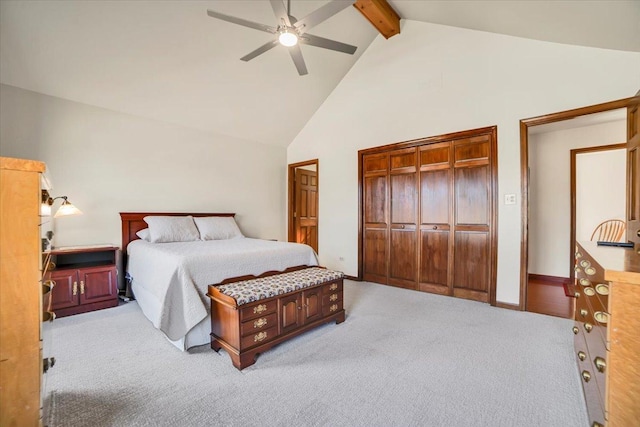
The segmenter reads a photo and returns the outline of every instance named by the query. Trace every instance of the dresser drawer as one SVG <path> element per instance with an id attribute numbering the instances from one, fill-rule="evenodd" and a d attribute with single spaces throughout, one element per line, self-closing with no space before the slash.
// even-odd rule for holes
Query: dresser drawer
<path id="1" fill-rule="evenodd" d="M 334 291 L 334 292 L 326 294 L 323 295 L 322 300 L 322 304 L 323 306 L 330 305 L 338 301 L 342 301 L 343 300 L 343 296 L 342 292 L 336 291 Z"/>
<path id="2" fill-rule="evenodd" d="M 268 314 L 275 313 L 277 308 L 277 300 L 273 299 L 265 302 L 256 303 L 252 303 L 252 305 L 245 307 L 240 310 L 240 321 L 243 322 L 258 317 L 263 317 Z"/>
<path id="3" fill-rule="evenodd" d="M 588 414 L 590 427 L 596 422 L 604 426 L 605 424 L 604 407 L 602 398 L 598 386 L 593 370 L 593 367 L 587 352 L 587 357 L 584 361 L 577 357 L 580 379 L 584 393 Z"/>
<path id="4" fill-rule="evenodd" d="M 333 314 L 342 310 L 343 308 L 343 303 L 342 299 L 337 301 L 326 305 L 323 304 L 322 310 L 323 312 L 323 316 L 327 316 Z"/>
<path id="5" fill-rule="evenodd" d="M 270 328 L 252 333 L 246 336 L 241 339 L 241 350 L 242 350 L 265 343 L 272 340 L 278 336 L 278 330 L 277 325 Z"/>
<path id="6" fill-rule="evenodd" d="M 336 293 L 342 294 L 343 290 L 343 282 L 341 278 L 339 281 L 332 282 L 328 284 L 323 286 L 323 295 L 328 295 L 334 293 L 338 292 Z"/>
<path id="7" fill-rule="evenodd" d="M 267 315 L 266 315 L 249 320 L 241 323 L 241 336 L 246 336 L 253 333 L 270 328 L 277 325 L 277 313 L 272 313 Z"/>

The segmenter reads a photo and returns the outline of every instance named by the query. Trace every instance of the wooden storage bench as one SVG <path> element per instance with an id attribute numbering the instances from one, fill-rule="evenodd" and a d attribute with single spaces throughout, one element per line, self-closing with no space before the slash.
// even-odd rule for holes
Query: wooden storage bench
<path id="1" fill-rule="evenodd" d="M 345 320 L 345 312 L 343 306 L 343 273 L 317 267 L 300 266 L 288 269 L 283 272 L 270 272 L 257 276 L 247 276 L 225 280 L 220 284 L 208 286 L 208 295 L 211 300 L 211 348 L 218 352 L 223 347 L 230 355 L 233 365 L 240 370 L 255 363 L 257 355 L 284 341 L 322 324 L 334 321 L 338 324 Z"/>

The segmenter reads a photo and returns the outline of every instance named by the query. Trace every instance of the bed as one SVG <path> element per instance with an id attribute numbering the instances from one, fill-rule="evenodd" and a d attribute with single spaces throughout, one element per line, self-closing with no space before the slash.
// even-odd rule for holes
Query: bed
<path id="1" fill-rule="evenodd" d="M 143 313 L 167 338 L 174 345 L 181 350 L 210 343 L 210 302 L 207 296 L 207 286 L 229 278 L 250 275 L 258 275 L 268 271 L 281 271 L 287 268 L 302 265 L 318 265 L 317 256 L 311 247 L 302 244 L 256 239 L 244 237 L 221 240 L 157 243 L 151 243 L 139 238 L 136 233 L 148 227 L 143 218 L 147 216 L 178 217 L 191 216 L 195 218 L 208 217 L 234 217 L 234 213 L 167 213 L 130 212 L 120 213 L 122 225 L 122 249 L 125 259 L 124 263 L 131 289 Z"/>

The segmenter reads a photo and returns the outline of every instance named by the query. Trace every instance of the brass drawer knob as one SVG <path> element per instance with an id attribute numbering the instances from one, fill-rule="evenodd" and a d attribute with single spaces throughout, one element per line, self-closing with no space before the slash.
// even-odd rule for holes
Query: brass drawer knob
<path id="1" fill-rule="evenodd" d="M 573 333 L 577 335 L 579 331 L 578 327 L 576 326 L 575 325 L 572 329 Z"/>
<path id="2" fill-rule="evenodd" d="M 263 312 L 267 310 L 267 306 L 264 304 L 259 304 L 253 308 L 253 312 L 254 314 L 258 314 Z"/>
<path id="3" fill-rule="evenodd" d="M 606 366 L 606 362 L 604 358 L 598 356 L 594 359 L 594 363 L 598 371 L 602 373 L 605 371 Z"/>
<path id="4" fill-rule="evenodd" d="M 261 318 L 257 320 L 253 323 L 254 329 L 255 329 L 264 327 L 268 322 L 266 318 Z"/>
<path id="5" fill-rule="evenodd" d="M 579 292 L 575 292 L 574 295 L 575 298 L 580 298 L 581 294 Z"/>
<path id="6" fill-rule="evenodd" d="M 586 353 L 582 351 L 579 351 L 577 355 L 578 355 L 578 358 L 582 361 L 584 361 L 586 358 Z"/>
<path id="7" fill-rule="evenodd" d="M 264 331 L 259 333 L 254 336 L 254 342 L 260 342 L 267 338 L 268 335 L 266 331 Z"/>
<path id="8" fill-rule="evenodd" d="M 591 282 L 587 279 L 583 278 L 579 280 L 579 284 L 583 286 L 590 286 L 591 284 Z"/>
<path id="9" fill-rule="evenodd" d="M 600 311 L 598 311 L 594 313 L 594 319 L 600 323 L 605 324 L 609 323 L 608 322 L 608 314 L 604 312 Z"/>
<path id="10" fill-rule="evenodd" d="M 586 309 L 582 309 L 580 310 L 580 314 L 582 317 L 586 317 L 586 316 L 588 313 Z"/>
<path id="11" fill-rule="evenodd" d="M 585 323 L 584 325 L 584 329 L 588 332 L 586 333 L 590 333 L 593 328 L 593 327 L 594 326 L 589 323 Z"/>
<path id="12" fill-rule="evenodd" d="M 582 256 L 582 254 L 578 251 L 576 251 L 575 256 L 577 258 L 581 258 Z"/>
<path id="13" fill-rule="evenodd" d="M 588 275 L 594 275 L 596 272 L 595 268 L 591 267 L 587 267 L 586 269 L 585 267 L 585 273 Z"/>
<path id="14" fill-rule="evenodd" d="M 591 296 L 595 295 L 595 291 L 594 289 L 590 287 L 586 287 L 585 289 L 584 287 L 584 292 L 587 296 Z"/>
<path id="15" fill-rule="evenodd" d="M 609 288 L 607 284 L 601 283 L 602 284 L 597 284 L 595 287 L 596 292 L 599 294 L 604 296 L 609 295 Z"/>
<path id="16" fill-rule="evenodd" d="M 591 378 L 591 375 L 589 371 L 583 370 L 581 376 L 582 374 L 582 377 L 585 382 L 589 382 Z"/>
<path id="17" fill-rule="evenodd" d="M 582 260 L 580 263 L 580 264 L 583 268 L 587 268 L 591 266 L 590 262 L 587 260 Z"/>

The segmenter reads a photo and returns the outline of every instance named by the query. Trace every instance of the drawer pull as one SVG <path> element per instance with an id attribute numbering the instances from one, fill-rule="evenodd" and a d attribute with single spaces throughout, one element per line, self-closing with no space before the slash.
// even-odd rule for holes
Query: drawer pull
<path id="1" fill-rule="evenodd" d="M 584 329 L 588 332 L 586 333 L 590 333 L 593 328 L 593 327 L 594 326 L 589 323 L 585 323 L 584 325 Z"/>
<path id="2" fill-rule="evenodd" d="M 573 333 L 577 335 L 579 331 L 578 327 L 576 326 L 575 325 L 572 329 Z"/>
<path id="3" fill-rule="evenodd" d="M 600 283 L 602 284 L 597 284 L 595 287 L 596 292 L 599 294 L 604 296 L 609 295 L 609 288 L 607 284 L 606 284 Z"/>
<path id="4" fill-rule="evenodd" d="M 255 329 L 264 327 L 268 322 L 266 318 L 261 318 L 257 320 L 253 323 L 254 329 Z"/>
<path id="5" fill-rule="evenodd" d="M 594 421 L 592 425 L 592 427 L 604 427 L 604 425 L 596 421 Z"/>
<path id="6" fill-rule="evenodd" d="M 78 286 L 77 282 L 74 281 L 73 283 L 72 292 L 73 296 L 76 296 L 78 291 Z"/>
<path id="7" fill-rule="evenodd" d="M 598 311 L 594 313 L 594 319 L 600 323 L 605 324 L 609 323 L 608 322 L 608 314 L 604 312 L 600 311 Z"/>
<path id="8" fill-rule="evenodd" d="M 337 300 L 338 296 L 337 294 L 332 294 L 329 298 L 330 302 L 331 300 L 332 302 Z"/>
<path id="9" fill-rule="evenodd" d="M 585 288 L 584 287 L 584 292 L 587 296 L 591 296 L 595 295 L 595 290 L 593 288 L 589 287 Z"/>
<path id="10" fill-rule="evenodd" d="M 338 309 L 338 305 L 336 304 L 334 304 L 330 306 L 329 311 L 332 312 L 336 311 Z"/>
<path id="11" fill-rule="evenodd" d="M 336 283 L 334 283 L 330 285 L 329 288 L 332 291 L 337 290 L 338 286 L 338 284 Z"/>
<path id="12" fill-rule="evenodd" d="M 580 263 L 580 264 L 583 268 L 587 268 L 591 266 L 590 262 L 587 260 L 582 260 Z"/>
<path id="13" fill-rule="evenodd" d="M 578 251 L 576 251 L 575 256 L 577 258 L 581 258 L 582 256 L 582 254 Z"/>
<path id="14" fill-rule="evenodd" d="M 598 371 L 602 373 L 605 371 L 606 366 L 606 362 L 604 358 L 598 356 L 594 359 L 594 363 Z"/>
<path id="15" fill-rule="evenodd" d="M 586 317 L 586 316 L 588 313 L 586 309 L 582 309 L 580 310 L 580 314 L 582 317 Z"/>
<path id="16" fill-rule="evenodd" d="M 588 275 L 594 275 L 596 272 L 595 268 L 591 267 L 587 267 L 586 269 L 585 267 L 585 273 Z"/>
<path id="17" fill-rule="evenodd" d="M 267 306 L 264 304 L 259 304 L 253 308 L 253 312 L 254 314 L 258 314 L 263 312 L 267 310 Z"/>
<path id="18" fill-rule="evenodd" d="M 574 295 L 575 298 L 580 298 L 581 294 L 579 292 L 575 292 Z"/>
<path id="19" fill-rule="evenodd" d="M 264 331 L 259 333 L 254 336 L 254 342 L 260 342 L 266 339 L 268 335 L 266 331 Z"/>
<path id="20" fill-rule="evenodd" d="M 591 284 L 591 282 L 587 279 L 583 278 L 579 280 L 579 284 L 583 286 L 590 286 Z"/>
<path id="21" fill-rule="evenodd" d="M 582 270 L 579 268 L 581 267 L 575 266 L 574 269 L 576 273 L 580 273 Z"/>
<path id="22" fill-rule="evenodd" d="M 582 361 L 584 361 L 586 358 L 586 353 L 582 351 L 579 351 L 577 354 L 579 359 Z"/>
<path id="23" fill-rule="evenodd" d="M 589 382 L 591 378 L 591 376 L 590 372 L 585 370 L 586 371 L 582 371 L 582 377 L 585 382 Z"/>
<path id="24" fill-rule="evenodd" d="M 80 290 L 81 294 L 84 294 L 85 292 L 85 286 L 84 281 L 80 281 Z"/>

